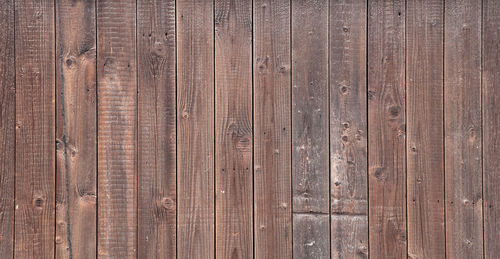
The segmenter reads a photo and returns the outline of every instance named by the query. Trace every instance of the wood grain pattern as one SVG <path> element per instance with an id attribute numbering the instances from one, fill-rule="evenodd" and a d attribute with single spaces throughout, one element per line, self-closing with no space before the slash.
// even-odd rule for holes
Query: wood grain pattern
<path id="1" fill-rule="evenodd" d="M 330 180 L 331 204 L 331 242 L 332 258 L 368 258 L 368 241 L 367 164 L 367 156 L 366 75 L 366 61 L 367 5 L 366 1 L 335 0 L 330 2 L 329 28 L 330 100 L 330 164 L 331 176 Z"/>
<path id="2" fill-rule="evenodd" d="M 437 0 L 417 1 L 407 1 L 406 45 L 407 123 L 407 190 L 408 258 L 441 258 L 445 256 L 444 188 L 443 113 L 443 1 Z"/>
<path id="3" fill-rule="evenodd" d="M 290 15 L 290 0 L 256 0 L 254 4 L 254 128 L 254 213 L 255 217 L 254 222 L 255 258 L 292 258 L 291 180 L 291 86 Z"/>
<path id="4" fill-rule="evenodd" d="M 176 89 L 176 60 L 175 1 L 143 0 L 137 2 L 137 37 L 138 73 L 138 198 L 138 258 L 176 258 L 176 252 Z"/>
<path id="5" fill-rule="evenodd" d="M 214 111 L 214 52 L 213 1 L 178 0 L 177 5 L 177 102 L 177 132 L 178 136 L 177 145 L 177 152 L 178 176 L 177 183 L 178 193 L 177 244 L 178 258 L 198 258 L 203 259 L 214 258 L 215 254 L 214 225 Z"/>
<path id="6" fill-rule="evenodd" d="M 445 50 L 444 69 L 445 83 L 444 87 L 445 144 L 446 236 L 446 256 L 450 258 L 483 258 L 482 178 L 481 155 L 482 130 L 481 119 L 481 1 L 475 0 L 452 0 L 445 2 Z"/>
<path id="7" fill-rule="evenodd" d="M 329 228 L 330 222 L 329 215 L 306 213 L 305 214 L 299 213 L 294 213 L 293 217 L 293 258 L 301 259 L 304 258 L 312 258 L 323 259 L 330 258 L 330 242 L 329 238 L 330 233 Z"/>
<path id="8" fill-rule="evenodd" d="M 97 61 L 98 95 L 98 228 L 98 257 L 103 258 L 135 258 L 137 254 L 137 154 L 137 107 L 136 34 L 135 28 L 136 20 L 136 2 L 131 0 L 116 2 L 118 1 L 98 0 L 97 5 L 97 42 L 98 50 Z"/>
<path id="9" fill-rule="evenodd" d="M 6 0 L 1 2 L 2 6 L 0 10 L 0 41 L 0 141 L 0 239 L 0 254 L 5 258 L 13 258 L 14 252 L 14 220 L 15 208 L 14 203 L 15 195 L 14 191 L 15 181 L 15 120 L 16 116 L 15 107 L 15 65 L 14 4 L 14 0 Z"/>
<path id="10" fill-rule="evenodd" d="M 498 62 L 500 59 L 500 50 L 498 47 L 500 40 L 500 34 L 498 30 L 500 23 L 500 2 L 491 0 L 484 0 L 482 14 L 482 65 L 483 69 L 482 76 L 482 104 L 483 154 L 483 196 L 484 202 L 483 206 L 484 232 L 484 254 L 485 258 L 490 259 L 497 257 L 500 253 L 500 187 L 500 149 L 498 148 L 500 145 L 500 110 L 498 109 L 500 102 L 500 71 Z"/>
<path id="11" fill-rule="evenodd" d="M 15 258 L 54 258 L 55 208 L 55 95 L 54 3 L 47 1 L 27 1 L 16 1 L 15 7 L 16 13 L 15 17 L 16 81 L 16 154 L 15 161 L 16 165 L 15 202 Z"/>
<path id="12" fill-rule="evenodd" d="M 95 12 L 95 1 L 82 1 L 74 3 L 67 0 L 57 0 L 56 5 L 56 91 L 56 151 L 57 155 L 56 176 L 56 258 L 91 258 L 96 256 L 96 194 L 97 165 L 96 156 L 96 35 Z"/>
<path id="13" fill-rule="evenodd" d="M 385 1 L 370 1 L 368 21 L 368 70 L 368 84 L 369 144 L 369 182 L 370 212 L 369 216 L 370 226 L 370 258 L 406 258 L 407 249 L 406 244 L 406 157 L 405 148 L 406 144 L 405 87 L 405 1 Z"/>

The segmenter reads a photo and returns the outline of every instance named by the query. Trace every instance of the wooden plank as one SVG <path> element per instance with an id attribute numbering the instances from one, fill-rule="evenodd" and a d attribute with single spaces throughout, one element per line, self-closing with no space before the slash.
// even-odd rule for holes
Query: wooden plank
<path id="1" fill-rule="evenodd" d="M 329 129 L 328 121 L 328 1 L 292 1 L 292 123 L 292 184 L 293 206 L 293 258 L 326 258 L 330 256 L 329 205 L 329 188 L 328 133 Z M 301 232 L 308 231 L 313 228 L 317 230 L 315 235 L 305 235 Z M 301 216 L 297 213 L 305 213 L 318 214 L 313 216 Z"/>
<path id="2" fill-rule="evenodd" d="M 253 213 L 252 156 L 253 152 L 252 111 L 252 2 L 244 0 L 215 0 L 215 73 L 216 147 L 216 179 L 215 183 L 216 203 L 216 258 L 253 258 Z"/>
<path id="3" fill-rule="evenodd" d="M 445 2 L 445 46 L 444 70 L 445 80 L 444 91 L 445 143 L 446 237 L 446 256 L 450 258 L 483 258 L 482 180 L 481 153 L 482 134 L 481 119 L 481 0 L 453 0 Z"/>
<path id="4" fill-rule="evenodd" d="M 406 242 L 406 153 L 405 148 L 406 144 L 405 91 L 405 1 L 387 1 L 378 0 L 370 1 L 368 21 L 368 69 L 368 75 L 369 151 L 369 217 L 370 245 L 370 256 L 376 258 L 406 258 L 407 251 Z"/>
<path id="5" fill-rule="evenodd" d="M 254 216 L 255 258 L 292 258 L 291 181 L 291 109 L 291 85 L 290 18 L 290 0 L 256 0 L 254 6 L 254 129 Z"/>
<path id="6" fill-rule="evenodd" d="M 15 24 L 14 17 L 14 0 L 2 1 L 2 7 L 0 10 L 0 41 L 0 136 L 0 167 L 0 236 L 0 254 L 6 258 L 13 258 L 14 252 L 14 212 L 15 161 L 15 85 L 15 41 L 14 28 Z"/>
<path id="7" fill-rule="evenodd" d="M 406 77 L 407 91 L 406 99 L 407 103 L 407 184 L 408 258 L 445 258 L 444 186 L 444 155 L 443 148 L 444 144 L 443 131 L 443 34 L 443 1 L 439 0 L 417 1 L 407 1 Z"/>
<path id="8" fill-rule="evenodd" d="M 368 257 L 368 230 L 367 163 L 367 144 L 366 67 L 366 32 L 367 6 L 366 1 L 357 1 L 335 0 L 330 2 L 329 52 L 330 66 L 330 148 L 331 177 L 330 181 L 331 191 L 331 242 L 332 258 L 345 258 Z"/>
<path id="9" fill-rule="evenodd" d="M 138 195 L 138 258 L 176 258 L 176 82 L 175 1 L 142 0 L 137 2 L 137 9 L 138 93 L 138 182 L 139 186 Z"/>
<path id="10" fill-rule="evenodd" d="M 187 0 L 178 0 L 177 5 L 177 99 L 177 156 L 178 174 L 177 183 L 178 193 L 177 244 L 178 258 L 214 258 L 215 254 L 214 225 L 214 106 L 214 51 L 213 2 L 208 0 L 199 1 Z"/>
<path id="11" fill-rule="evenodd" d="M 500 102 L 500 70 L 498 66 L 498 61 L 500 58 L 500 50 L 498 47 L 500 40 L 500 33 L 498 29 L 500 25 L 500 2 L 492 0 L 484 0 L 482 13 L 483 17 L 482 24 L 482 64 L 483 68 L 482 77 L 482 103 L 483 155 L 483 196 L 484 202 L 483 206 L 484 228 L 484 252 L 485 258 L 490 259 L 496 258 L 500 253 L 500 188 L 500 150 L 500 137 L 499 133 L 500 123 L 500 110 L 498 109 Z"/>
<path id="12" fill-rule="evenodd" d="M 98 0 L 97 5 L 97 42 L 98 50 L 97 61 L 98 95 L 98 227 L 98 257 L 135 258 L 137 241 L 137 167 L 136 163 L 137 153 L 136 140 L 137 128 L 136 41 L 136 2 L 131 0 L 123 1 Z"/>
<path id="13" fill-rule="evenodd" d="M 56 103 L 56 149 L 57 153 L 56 168 L 56 258 L 91 258 L 96 256 L 96 180 L 97 176 L 96 147 L 96 46 L 95 1 L 84 1 L 73 3 L 68 0 L 57 0 L 56 5 L 56 82 L 57 86 Z"/>
<path id="14" fill-rule="evenodd" d="M 16 165 L 15 202 L 15 258 L 54 258 L 55 210 L 55 86 L 55 79 L 54 4 L 49 1 L 27 1 L 16 1 L 15 8 L 15 21 L 16 91 L 16 154 L 15 161 Z"/>

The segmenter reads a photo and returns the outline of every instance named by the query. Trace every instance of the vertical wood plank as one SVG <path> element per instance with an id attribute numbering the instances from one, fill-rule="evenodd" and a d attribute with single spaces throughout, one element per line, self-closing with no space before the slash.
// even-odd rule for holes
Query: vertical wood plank
<path id="1" fill-rule="evenodd" d="M 292 258 L 291 182 L 291 89 L 290 16 L 291 8 L 289 0 L 255 0 L 254 5 L 254 132 L 254 203 L 255 219 L 254 224 L 255 246 L 255 258 Z"/>
<path id="2" fill-rule="evenodd" d="M 445 145 L 446 235 L 446 256 L 450 258 L 483 258 L 482 180 L 481 153 L 482 134 L 481 121 L 481 0 L 453 0 L 445 2 L 445 52 L 444 67 L 445 83 L 444 87 Z"/>
<path id="3" fill-rule="evenodd" d="M 293 223 L 293 258 L 330 258 L 329 201 L 329 165 L 328 156 L 329 152 L 328 97 L 328 1 L 292 1 L 292 157 Z M 310 236 L 302 233 L 314 228 L 316 233 Z M 298 215 L 300 214 L 317 214 L 315 215 Z"/>
<path id="4" fill-rule="evenodd" d="M 98 50 L 97 61 L 98 95 L 98 247 L 98 256 L 102 258 L 135 258 L 137 241 L 137 183 L 136 166 L 137 150 L 136 144 L 137 136 L 137 108 L 136 35 L 136 2 L 131 0 L 122 1 L 98 0 L 97 5 L 97 42 Z"/>
<path id="5" fill-rule="evenodd" d="M 214 52 L 213 1 L 178 0 L 177 5 L 177 72 L 178 76 L 177 89 L 177 129 L 178 139 L 177 143 L 178 187 L 178 209 L 177 244 L 178 258 L 214 258 L 215 253 L 214 226 L 214 108 Z"/>
<path id="6" fill-rule="evenodd" d="M 439 0 L 416 0 L 407 2 L 406 77 L 407 90 L 406 94 L 407 106 L 407 186 L 408 258 L 445 258 L 444 186 L 443 119 L 443 14 L 444 2 Z"/>
<path id="7" fill-rule="evenodd" d="M 15 11 L 16 81 L 16 181 L 15 188 L 16 192 L 15 231 L 15 258 L 54 258 L 55 208 L 55 85 L 55 70 L 54 4 L 50 1 L 27 1 L 16 1 Z"/>
<path id="8" fill-rule="evenodd" d="M 368 62 L 369 134 L 369 191 L 370 245 L 370 257 L 375 258 L 406 258 L 407 251 L 406 242 L 406 177 L 405 96 L 405 1 L 393 1 L 375 0 L 370 2 L 368 21 Z"/>
<path id="9" fill-rule="evenodd" d="M 331 242 L 332 258 L 363 258 L 368 257 L 368 230 L 367 177 L 367 142 L 366 134 L 367 130 L 366 81 L 366 33 L 367 5 L 366 1 L 332 0 L 330 4 L 329 26 L 330 60 L 330 161 L 331 179 Z"/>
<path id="10" fill-rule="evenodd" d="M 14 0 L 6 0 L 1 2 L 3 7 L 0 10 L 0 41 L 0 140 L 0 168 L 0 211 L 2 215 L 0 217 L 0 254 L 6 258 L 12 258 L 14 254 L 14 212 L 15 159 L 15 120 L 16 116 L 15 105 L 15 65 L 14 14 Z"/>
<path id="11" fill-rule="evenodd" d="M 176 66 L 175 1 L 142 0 L 137 3 L 137 20 L 138 84 L 138 218 L 138 258 L 176 258 Z"/>
<path id="12" fill-rule="evenodd" d="M 215 54 L 216 124 L 216 144 L 215 148 L 216 154 L 216 258 L 253 258 L 253 213 L 252 156 L 253 152 L 252 111 L 252 1 L 240 0 L 215 0 Z"/>
<path id="13" fill-rule="evenodd" d="M 56 258 L 92 258 L 96 256 L 96 177 L 96 139 L 96 42 L 95 1 L 91 0 L 73 3 L 67 0 L 57 0 L 56 5 L 56 82 L 57 86 L 56 103 L 56 148 L 57 154 L 56 179 Z"/>
<path id="14" fill-rule="evenodd" d="M 500 32 L 498 29 L 500 26 L 500 2 L 492 0 L 483 0 L 482 56 L 483 62 L 482 83 L 483 87 L 482 96 L 482 112 L 483 118 L 482 122 L 483 130 L 483 168 L 484 230 L 484 252 L 485 258 L 492 259 L 497 257 L 500 253 L 500 187 L 500 149 L 500 137 L 499 133 L 500 123 L 500 110 L 498 109 L 500 102 L 500 70 L 498 64 L 500 57 L 500 50 L 498 47 L 500 40 Z"/>

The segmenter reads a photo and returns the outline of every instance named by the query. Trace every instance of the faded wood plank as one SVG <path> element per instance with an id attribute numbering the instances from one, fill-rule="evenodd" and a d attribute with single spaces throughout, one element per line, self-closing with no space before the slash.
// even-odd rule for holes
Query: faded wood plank
<path id="1" fill-rule="evenodd" d="M 177 68 L 178 79 L 177 86 L 177 131 L 178 137 L 177 144 L 177 153 L 178 177 L 177 181 L 178 195 L 178 207 L 177 244 L 178 258 L 214 258 L 215 254 L 214 225 L 214 111 L 214 33 L 213 1 L 206 1 L 178 0 L 177 5 Z"/>
<path id="2" fill-rule="evenodd" d="M 320 1 L 292 1 L 292 127 L 292 179 L 293 213 L 313 213 L 318 215 L 304 217 L 299 215 L 293 215 L 293 258 L 308 258 L 313 255 L 317 258 L 326 258 L 330 256 L 329 205 L 329 191 L 328 130 L 328 35 L 328 0 Z M 316 234 L 312 236 L 301 234 L 309 229 L 316 228 L 321 224 L 325 228 L 319 228 Z"/>
<path id="3" fill-rule="evenodd" d="M 329 26 L 330 92 L 330 150 L 331 176 L 330 181 L 331 191 L 331 242 L 332 258 L 363 258 L 368 257 L 368 207 L 367 198 L 367 135 L 366 76 L 366 32 L 367 6 L 366 1 L 332 0 L 330 4 Z"/>
<path id="4" fill-rule="evenodd" d="M 137 108 L 136 33 L 135 29 L 136 21 L 136 2 L 131 0 L 121 1 L 98 0 L 97 5 L 97 42 L 98 50 L 97 61 L 98 95 L 98 247 L 98 256 L 104 258 L 135 258 L 137 253 L 137 182 L 136 165 L 137 151 L 136 141 L 137 135 Z"/>
<path id="5" fill-rule="evenodd" d="M 482 13 L 483 17 L 482 24 L 482 63 L 483 68 L 482 77 L 482 104 L 483 154 L 483 195 L 484 202 L 483 206 L 484 230 L 484 252 L 485 258 L 490 259 L 496 258 L 500 253 L 500 182 L 500 141 L 499 128 L 500 130 L 500 110 L 498 109 L 500 102 L 500 70 L 498 64 L 500 57 L 500 50 L 498 47 L 500 40 L 500 33 L 498 29 L 500 26 L 500 2 L 492 0 L 484 0 Z"/>
<path id="6" fill-rule="evenodd" d="M 176 82 L 175 1 L 142 0 L 137 2 L 137 18 L 138 86 L 138 211 L 138 258 L 176 258 Z"/>
<path id="7" fill-rule="evenodd" d="M 389 1 L 378 0 L 370 1 L 368 21 L 368 61 L 368 76 L 369 152 L 369 199 L 370 245 L 370 258 L 406 258 L 407 253 L 406 238 L 406 150 L 405 85 L 405 1 Z"/>
<path id="8" fill-rule="evenodd" d="M 16 172 L 15 195 L 16 199 L 15 224 L 15 258 L 54 258 L 55 206 L 55 79 L 54 4 L 49 1 L 27 1 L 16 1 L 15 12 L 16 92 Z"/>
<path id="9" fill-rule="evenodd" d="M 408 258 L 443 258 L 445 254 L 444 189 L 443 114 L 443 10 L 444 6 L 443 1 L 437 0 L 407 1 L 406 75 L 407 125 L 407 192 Z"/>
<path id="10" fill-rule="evenodd" d="M 216 147 L 216 179 L 215 183 L 216 203 L 216 258 L 253 258 L 253 208 L 252 163 L 253 146 L 252 117 L 252 2 L 244 0 L 215 0 L 215 71 Z"/>
<path id="11" fill-rule="evenodd" d="M 0 254 L 6 258 L 13 258 L 14 252 L 14 203 L 15 195 L 14 190 L 15 182 L 15 120 L 16 116 L 15 105 L 15 52 L 14 25 L 15 27 L 14 14 L 14 0 L 6 0 L 1 2 L 3 7 L 0 10 L 0 41 L 0 141 L 1 144 L 0 149 L 0 218 Z"/>
<path id="12" fill-rule="evenodd" d="M 254 220 L 255 258 L 292 258 L 291 181 L 291 109 L 291 84 L 290 19 L 290 0 L 256 0 L 254 4 L 254 139 Z"/>
<path id="13" fill-rule="evenodd" d="M 481 109 L 481 0 L 447 0 L 445 4 L 445 51 L 444 68 L 445 81 L 444 90 L 445 144 L 446 236 L 446 256 L 450 258 L 483 258 L 482 180 L 482 167 L 481 144 L 482 140 Z"/>

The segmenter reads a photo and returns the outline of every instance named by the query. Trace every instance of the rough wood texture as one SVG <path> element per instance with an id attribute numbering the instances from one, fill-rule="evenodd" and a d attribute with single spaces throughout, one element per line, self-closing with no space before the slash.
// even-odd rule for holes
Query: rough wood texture
<path id="1" fill-rule="evenodd" d="M 254 140 L 254 220 L 255 258 L 291 258 L 292 254 L 291 182 L 291 109 L 291 89 L 290 14 L 290 0 L 255 0 L 254 5 Z"/>
<path id="2" fill-rule="evenodd" d="M 16 165 L 15 180 L 15 258 L 54 258 L 55 206 L 55 79 L 54 4 L 49 1 L 27 1 L 16 1 L 15 27 L 16 93 L 16 154 L 15 161 Z"/>
<path id="3" fill-rule="evenodd" d="M 216 127 L 216 183 L 215 187 L 216 199 L 216 258 L 253 258 L 253 215 L 252 156 L 253 152 L 252 111 L 252 2 L 244 0 L 215 0 L 215 49 Z"/>
<path id="4" fill-rule="evenodd" d="M 14 200 L 15 196 L 14 191 L 15 181 L 15 102 L 15 73 L 14 12 L 14 0 L 6 0 L 1 2 L 2 6 L 0 10 L 0 49 L 0 144 L 0 242 L 0 255 L 5 258 L 13 258 L 14 252 Z"/>
<path id="5" fill-rule="evenodd" d="M 437 0 L 407 1 L 406 77 L 407 91 L 407 188 L 408 258 L 443 258 L 445 254 L 444 190 L 443 113 L 443 10 L 444 6 L 443 1 Z"/>
<path id="6" fill-rule="evenodd" d="M 214 51 L 213 2 L 208 0 L 199 1 L 189 0 L 178 0 L 177 5 L 177 72 L 178 76 L 177 89 L 177 127 L 178 131 L 177 152 L 178 177 L 177 181 L 178 195 L 178 207 L 177 244 L 178 258 L 196 258 L 205 259 L 214 258 L 215 254 L 214 225 L 214 107 Z"/>
<path id="7" fill-rule="evenodd" d="M 368 231 L 367 176 L 367 142 L 366 134 L 367 130 L 366 99 L 366 24 L 367 6 L 366 1 L 335 0 L 330 2 L 329 50 L 330 78 L 330 164 L 331 176 L 330 181 L 331 191 L 331 242 L 332 258 L 368 258 Z"/>
<path id="8" fill-rule="evenodd" d="M 483 258 L 482 178 L 481 153 L 482 131 L 481 118 L 481 0 L 447 0 L 445 4 L 445 51 L 444 70 L 445 82 L 444 88 L 445 144 L 446 236 L 446 257 L 451 258 Z"/>
<path id="9" fill-rule="evenodd" d="M 137 149 L 136 145 L 137 135 L 137 109 L 136 35 L 135 27 L 136 23 L 136 2 L 131 0 L 124 1 L 98 0 L 97 5 L 97 37 L 98 54 L 97 58 L 98 92 L 98 244 L 98 256 L 102 258 L 135 258 L 137 253 L 137 178 L 136 169 Z"/>
<path id="10" fill-rule="evenodd" d="M 369 2 L 368 33 L 368 78 L 369 144 L 369 183 L 370 211 L 369 215 L 370 229 L 370 258 L 406 258 L 407 249 L 406 244 L 406 200 L 405 196 L 406 182 L 406 158 L 405 147 L 406 143 L 405 108 L 405 1 L 391 1 L 378 0 Z"/>
<path id="11" fill-rule="evenodd" d="M 138 258 L 176 258 L 176 74 L 175 1 L 142 0 L 137 2 L 137 15 L 138 89 L 138 208 Z"/>
<path id="12" fill-rule="evenodd" d="M 294 213 L 293 217 L 293 258 L 302 259 L 310 258 L 321 259 L 325 259 L 330 258 L 330 242 L 329 237 L 330 233 L 330 229 L 329 215 L 306 213 L 308 214 Z"/>
<path id="13" fill-rule="evenodd" d="M 500 59 L 500 50 L 497 45 L 500 41 L 500 33 L 498 29 L 500 26 L 500 2 L 492 0 L 484 0 L 482 14 L 483 15 L 482 43 L 483 70 L 482 75 L 482 99 L 483 159 L 483 189 L 484 203 L 483 207 L 484 227 L 484 252 L 485 258 L 490 259 L 496 258 L 500 253 L 500 187 L 500 137 L 499 133 L 500 125 L 500 112 L 499 108 L 500 100 L 500 71 L 498 62 Z"/>

